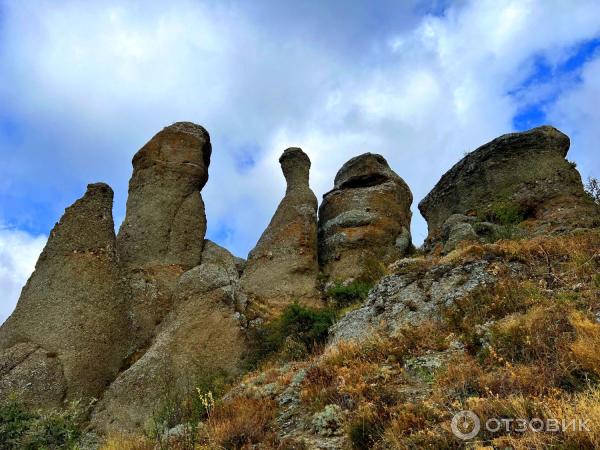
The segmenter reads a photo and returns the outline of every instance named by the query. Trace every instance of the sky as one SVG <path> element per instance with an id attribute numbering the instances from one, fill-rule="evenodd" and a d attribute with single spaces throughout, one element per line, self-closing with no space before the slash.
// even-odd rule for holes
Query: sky
<path id="1" fill-rule="evenodd" d="M 208 238 L 245 257 L 266 227 L 286 189 L 277 158 L 286 147 L 301 146 L 312 160 L 311 186 L 319 198 L 332 187 L 335 173 L 347 159 L 365 152 L 381 153 L 411 188 L 414 196 L 412 232 L 415 243 L 421 243 L 428 232 L 416 206 L 446 171 L 469 151 L 502 134 L 551 123 L 572 137 L 569 159 L 576 162 L 583 178 L 600 175 L 600 107 L 600 2 L 593 0 L 468 0 L 446 1 L 394 0 L 214 1 L 192 0 L 0 0 L 0 323 L 10 314 L 51 229 L 67 207 L 83 194 L 89 182 L 105 181 L 115 189 L 114 215 L 117 228 L 123 220 L 132 155 L 160 129 L 182 119 L 202 124 L 210 131 L 213 150 L 208 183 L 202 191 L 208 219 Z"/>

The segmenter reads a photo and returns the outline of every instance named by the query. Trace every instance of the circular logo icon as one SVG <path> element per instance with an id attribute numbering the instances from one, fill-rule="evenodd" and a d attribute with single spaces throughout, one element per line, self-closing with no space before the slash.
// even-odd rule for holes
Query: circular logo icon
<path id="1" fill-rule="evenodd" d="M 454 435 L 460 439 L 467 440 L 474 438 L 480 432 L 480 420 L 474 412 L 470 411 L 460 411 L 454 415 L 451 424 L 451 428 Z"/>

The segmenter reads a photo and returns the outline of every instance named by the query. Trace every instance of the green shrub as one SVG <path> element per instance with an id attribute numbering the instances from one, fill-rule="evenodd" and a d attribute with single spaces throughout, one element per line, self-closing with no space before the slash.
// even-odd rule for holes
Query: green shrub
<path id="1" fill-rule="evenodd" d="M 367 297 L 372 285 L 368 283 L 356 281 L 348 285 L 336 284 L 327 291 L 327 296 L 333 300 L 337 308 L 344 308 L 352 304 L 364 301 Z"/>
<path id="2" fill-rule="evenodd" d="M 76 444 L 81 435 L 86 414 L 85 409 L 77 402 L 72 403 L 65 410 L 31 411 L 18 398 L 12 397 L 0 404 L 0 448 L 9 450 L 14 449 L 36 450 L 41 449 L 71 449 L 76 448 Z"/>
<path id="3" fill-rule="evenodd" d="M 499 201 L 492 204 L 488 213 L 486 219 L 504 226 L 515 225 L 521 222 L 525 219 L 525 214 L 519 206 L 511 202 Z"/>
<path id="4" fill-rule="evenodd" d="M 254 347 L 248 359 L 248 365 L 252 367 L 281 350 L 286 342 L 292 340 L 304 345 L 311 353 L 326 342 L 329 329 L 336 319 L 336 312 L 331 309 L 318 309 L 305 307 L 295 302 L 286 308 L 280 316 L 268 323 L 256 328 L 253 337 Z"/>
<path id="5" fill-rule="evenodd" d="M 225 393 L 227 386 L 231 379 L 230 375 L 224 370 L 207 371 L 203 369 L 191 367 L 188 376 L 183 379 L 173 379 L 173 375 L 165 375 L 161 377 L 162 389 L 159 390 L 164 393 L 159 406 L 153 415 L 146 433 L 152 438 L 159 438 L 166 430 L 180 424 L 188 425 L 194 427 L 199 422 L 206 419 L 208 412 L 202 396 L 210 393 L 211 398 L 218 400 Z"/>

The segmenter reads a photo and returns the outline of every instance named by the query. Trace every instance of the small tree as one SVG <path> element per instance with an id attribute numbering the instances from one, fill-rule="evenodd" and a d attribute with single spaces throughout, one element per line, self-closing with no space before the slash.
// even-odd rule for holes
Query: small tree
<path id="1" fill-rule="evenodd" d="M 585 191 L 589 196 L 596 204 L 600 204 L 600 182 L 597 178 L 589 177 L 587 182 L 585 186 Z"/>

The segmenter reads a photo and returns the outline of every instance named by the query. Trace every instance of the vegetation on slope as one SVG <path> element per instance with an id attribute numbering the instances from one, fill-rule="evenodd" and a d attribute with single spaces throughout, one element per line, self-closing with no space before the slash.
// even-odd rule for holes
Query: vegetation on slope
<path id="1" fill-rule="evenodd" d="M 299 449 L 301 438 L 311 434 L 323 439 L 338 439 L 351 449 L 479 448 L 600 448 L 600 337 L 600 235 L 596 230 L 564 236 L 538 237 L 527 240 L 507 240 L 492 244 L 465 244 L 447 256 L 415 260 L 415 265 L 426 269 L 437 264 L 461 265 L 475 260 L 496 258 L 505 263 L 493 266 L 498 282 L 492 287 L 480 288 L 421 324 L 401 328 L 395 335 L 375 335 L 363 343 L 344 343 L 324 349 L 323 344 L 332 316 L 294 306 L 268 329 L 271 355 L 278 356 L 263 359 L 261 366 L 234 384 L 223 397 L 209 396 L 212 388 L 207 384 L 184 401 L 198 404 L 201 411 L 190 431 L 143 437 L 111 436 L 104 449 L 140 449 L 161 448 L 188 449 Z M 456 411 L 472 410 L 482 419 L 522 419 L 585 420 L 590 431 L 570 429 L 548 432 L 483 431 L 471 441 L 462 441 L 451 432 L 451 422 Z M 293 330 L 293 341 L 302 342 L 308 351 L 298 359 L 279 353 L 290 336 L 285 330 Z M 517 261 L 527 271 L 516 276 L 505 269 Z M 290 402 L 285 398 L 290 392 L 297 396 Z"/>

